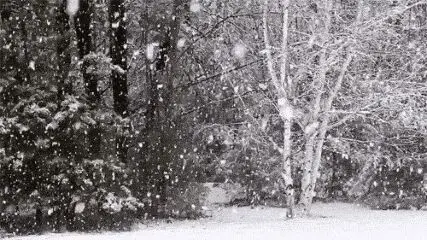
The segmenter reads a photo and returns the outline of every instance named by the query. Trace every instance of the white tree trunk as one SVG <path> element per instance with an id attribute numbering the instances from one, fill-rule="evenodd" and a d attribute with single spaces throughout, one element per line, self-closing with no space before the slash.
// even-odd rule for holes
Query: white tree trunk
<path id="1" fill-rule="evenodd" d="M 353 53 L 352 46 L 350 46 L 339 75 L 334 86 L 329 93 L 322 106 L 317 105 L 319 102 L 317 98 L 313 110 L 314 114 L 313 118 L 318 118 L 320 122 L 320 126 L 316 130 L 317 138 L 313 135 L 310 136 L 306 143 L 305 162 L 305 166 L 303 176 L 300 203 L 303 207 L 303 211 L 308 214 L 310 211 L 313 198 L 315 194 L 315 188 L 319 174 L 319 170 L 321 163 L 321 159 L 324 143 L 330 120 L 330 112 L 332 109 L 333 101 L 335 100 L 344 80 L 346 73 L 354 55 Z M 319 76 L 320 77 L 319 81 L 324 84 L 326 77 L 326 63 L 321 60 L 321 68 Z M 356 19 L 356 23 L 360 22 L 362 18 L 362 12 L 364 1 L 362 0 L 358 2 L 358 11 Z M 318 115 L 320 111 L 320 106 L 323 112 L 322 116 Z M 325 27 L 325 31 L 329 31 L 329 27 Z M 330 11 L 325 11 L 328 16 Z M 330 20 L 330 16 L 325 17 Z M 326 25 L 328 26 L 328 21 L 326 21 Z M 327 32 L 323 33 L 327 36 Z M 328 6 L 326 10 L 330 9 Z M 329 2 L 325 4 L 331 4 Z"/>
<path id="2" fill-rule="evenodd" d="M 326 136 L 330 119 L 329 112 L 332 108 L 332 104 L 338 92 L 342 85 L 347 69 L 353 58 L 353 54 L 349 53 L 342 67 L 341 72 L 334 87 L 331 92 L 324 106 L 325 114 L 321 124 L 320 123 L 319 132 L 315 148 L 315 152 L 312 165 L 311 174 L 311 179 L 310 183 L 312 186 L 308 195 L 312 198 L 308 199 L 311 205 L 317 180 L 319 176 L 319 168 L 321 164 L 321 158 L 323 150 L 324 143 Z"/>
<path id="3" fill-rule="evenodd" d="M 310 213 L 312 201 L 314 195 L 315 185 L 315 181 L 312 181 L 315 177 L 317 169 L 315 168 L 320 164 L 316 161 L 317 149 L 321 137 L 319 131 L 322 126 L 318 126 L 320 121 L 321 111 L 324 110 L 322 103 L 322 97 L 324 94 L 324 87 L 326 83 L 326 76 L 328 69 L 328 60 L 326 47 L 324 45 L 320 55 L 319 64 L 313 82 L 313 88 L 316 92 L 309 116 L 308 115 L 309 123 L 305 130 L 306 141 L 305 146 L 303 172 L 301 183 L 301 192 L 299 202 L 299 206 L 301 213 L 305 215 Z M 326 0 L 322 3 L 323 9 L 324 25 L 319 33 L 321 38 L 321 44 L 325 45 L 329 39 L 329 34 L 331 22 L 330 10 L 332 4 L 331 0 Z M 319 124 L 323 125 L 323 121 Z"/>
<path id="4" fill-rule="evenodd" d="M 294 214 L 293 212 L 294 204 L 294 195 L 292 169 L 291 156 L 292 140 L 291 138 L 292 134 L 292 130 L 291 130 L 293 118 L 293 109 L 289 100 L 289 92 L 292 88 L 291 86 L 292 82 L 289 79 L 287 71 L 288 57 L 289 54 L 288 49 L 288 30 L 289 8 L 289 0 L 283 0 L 282 4 L 283 10 L 282 45 L 281 52 L 282 56 L 281 67 L 281 74 L 280 72 L 281 79 L 280 83 L 282 88 L 284 88 L 285 95 L 283 98 L 279 98 L 278 104 L 280 109 L 280 114 L 283 122 L 284 130 L 283 139 L 284 137 L 283 150 L 283 176 L 285 184 L 285 189 L 287 205 L 289 209 L 287 216 L 288 218 L 292 218 Z"/>
<path id="5" fill-rule="evenodd" d="M 294 214 L 294 191 L 293 187 L 294 183 L 292 173 L 291 153 L 292 141 L 291 137 L 292 133 L 291 131 L 292 121 L 292 110 L 290 107 L 285 117 L 282 118 L 283 122 L 284 130 L 283 137 L 284 141 L 283 148 L 283 165 L 282 176 L 285 184 L 286 202 L 287 206 L 289 209 L 287 216 L 288 218 L 292 218 Z"/>
<path id="6" fill-rule="evenodd" d="M 304 214 L 309 213 L 310 209 L 311 201 L 312 197 L 308 194 L 312 193 L 311 189 L 312 185 L 311 180 L 311 174 L 312 162 L 314 154 L 316 133 L 314 133 L 311 135 L 306 137 L 305 150 L 304 154 L 303 169 L 303 173 L 301 181 L 301 191 L 300 198 L 298 204 L 298 210 L 299 214 Z"/>
<path id="7" fill-rule="evenodd" d="M 269 1 L 265 0 L 264 5 L 263 23 L 264 29 L 264 40 L 266 49 L 267 61 L 267 65 L 274 87 L 275 87 L 278 99 L 277 104 L 279 110 L 279 114 L 283 122 L 284 131 L 283 133 L 282 166 L 283 190 L 286 194 L 286 203 L 289 210 L 286 217 L 292 218 L 294 214 L 293 212 L 294 202 L 294 195 L 291 157 L 292 143 L 292 130 L 291 130 L 293 119 L 293 108 L 289 99 L 289 92 L 292 88 L 291 86 L 292 82 L 290 81 L 286 70 L 288 62 L 288 34 L 289 4 L 289 0 L 282 0 L 282 6 L 283 16 L 281 53 L 280 70 L 280 78 L 278 78 L 274 67 L 274 63 L 271 51 L 271 47 L 268 30 L 268 5 Z"/>

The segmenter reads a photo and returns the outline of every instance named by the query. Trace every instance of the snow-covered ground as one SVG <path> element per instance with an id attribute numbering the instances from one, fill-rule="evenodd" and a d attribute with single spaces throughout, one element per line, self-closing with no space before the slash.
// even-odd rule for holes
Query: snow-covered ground
<path id="1" fill-rule="evenodd" d="M 138 226 L 134 231 L 121 233 L 111 232 L 99 234 L 81 234 L 77 233 L 51 234 L 39 236 L 17 237 L 11 239 L 34 240 L 79 240 L 148 239 L 153 240 L 158 239 L 179 240 L 183 239 L 190 240 L 221 239 L 219 240 L 238 239 L 246 240 L 255 239 L 314 239 L 319 240 L 344 239 L 383 239 L 387 240 L 396 239 L 427 240 L 427 211 L 376 211 L 353 205 L 340 203 L 332 204 L 316 204 L 313 208 L 313 216 L 308 218 L 302 218 L 291 220 L 285 220 L 285 213 L 283 209 L 275 208 L 258 208 L 252 209 L 248 207 L 238 208 L 239 207 L 221 208 L 214 210 L 212 217 L 195 221 L 176 221 L 172 223 L 152 223 Z"/>

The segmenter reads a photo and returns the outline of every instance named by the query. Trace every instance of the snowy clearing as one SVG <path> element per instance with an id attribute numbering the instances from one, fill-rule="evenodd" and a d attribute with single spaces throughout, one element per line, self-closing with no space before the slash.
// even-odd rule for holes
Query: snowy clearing
<path id="1" fill-rule="evenodd" d="M 257 208 L 253 209 L 246 207 L 219 208 L 213 212 L 213 217 L 194 221 L 177 221 L 171 224 L 163 223 L 144 225 L 140 225 L 134 231 L 121 233 L 111 232 L 99 234 L 83 234 L 75 233 L 55 234 L 10 238 L 14 240 L 65 240 L 70 239 L 83 240 L 136 239 L 198 239 L 289 239 L 377 239 L 381 238 L 392 239 L 427 239 L 427 211 L 391 211 L 371 210 L 355 205 L 339 203 L 331 204 L 316 204 L 313 208 L 313 217 L 285 221 L 285 213 L 283 209 L 275 208 Z"/>

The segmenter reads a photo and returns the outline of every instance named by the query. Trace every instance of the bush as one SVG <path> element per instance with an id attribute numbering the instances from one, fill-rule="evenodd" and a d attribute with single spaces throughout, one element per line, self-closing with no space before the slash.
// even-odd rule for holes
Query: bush
<path id="1" fill-rule="evenodd" d="M 173 187 L 168 189 L 168 201 L 166 207 L 166 215 L 175 218 L 186 218 L 195 219 L 203 216 L 204 205 L 203 204 L 205 200 L 205 195 L 208 189 L 201 184 L 195 182 L 191 182 L 184 187 Z"/>
<path id="2" fill-rule="evenodd" d="M 255 129 L 250 126 L 241 125 L 239 130 L 226 126 L 216 125 L 201 132 L 200 132 L 196 139 L 200 150 L 201 158 L 204 159 L 201 163 L 207 169 L 205 173 L 207 182 L 215 182 L 220 183 L 228 182 L 242 185 L 245 189 L 246 198 L 237 200 L 233 203 L 241 205 L 265 205 L 284 206 L 285 199 L 285 195 L 282 191 L 282 179 L 280 169 L 281 161 L 280 154 L 271 143 L 272 139 L 266 140 L 262 134 L 258 135 L 254 134 Z M 281 132 L 270 129 L 274 133 L 269 136 L 273 136 Z"/>
<path id="3" fill-rule="evenodd" d="M 392 209 L 401 210 L 411 210 L 415 209 L 419 210 L 427 205 L 427 200 L 425 196 L 416 196 L 406 197 L 390 196 L 385 195 L 371 195 L 366 198 L 363 202 L 371 208 L 373 209 L 386 210 Z"/>
<path id="4" fill-rule="evenodd" d="M 10 231 L 21 233 L 44 230 L 60 231 L 65 228 L 69 230 L 77 230 L 124 229 L 129 228 L 136 218 L 138 210 L 143 207 L 143 203 L 134 197 L 129 189 L 130 179 L 125 168 L 111 161 L 93 160 L 85 160 L 82 164 L 77 164 L 66 170 L 62 168 L 55 168 L 55 165 L 62 165 L 66 159 L 58 159 L 50 162 L 49 169 L 59 169 L 58 173 L 49 171 L 45 182 L 37 188 L 41 191 L 35 190 L 25 202 L 23 196 L 10 202 L 20 201 L 14 214 L 2 214 L 3 226 Z M 37 216 L 36 211 L 42 211 L 41 215 Z M 21 224 L 22 220 L 30 224 Z M 27 217 L 33 221 L 26 221 Z M 29 207 L 27 211 L 22 210 Z"/>
<path id="5" fill-rule="evenodd" d="M 137 217 L 138 208 L 142 208 L 142 203 L 132 195 L 131 188 L 133 178 L 132 173 L 125 164 L 121 163 L 113 154 L 105 153 L 94 155 L 88 134 L 95 129 L 103 133 L 114 131 L 120 131 L 122 125 L 126 122 L 108 111 L 100 111 L 96 109 L 90 109 L 84 100 L 69 96 L 59 106 L 49 101 L 51 92 L 39 90 L 29 90 L 30 96 L 23 99 L 11 109 L 7 117 L 0 118 L 0 135 L 4 148 L 0 149 L 0 196 L 5 206 L 16 205 L 18 210 L 11 215 L 2 211 L 1 221 L 5 228 L 16 233 L 23 233 L 49 230 L 60 231 L 64 229 L 75 230 L 120 229 L 130 224 Z M 109 139 L 115 139 L 113 134 Z"/>
<path id="6" fill-rule="evenodd" d="M 427 205 L 427 193 L 423 185 L 423 179 L 424 169 L 422 163 L 410 162 L 402 166 L 397 166 L 391 167 L 385 164 L 378 166 L 376 173 L 370 183 L 371 185 L 369 191 L 362 200 L 367 205 L 374 209 L 420 209 Z"/>

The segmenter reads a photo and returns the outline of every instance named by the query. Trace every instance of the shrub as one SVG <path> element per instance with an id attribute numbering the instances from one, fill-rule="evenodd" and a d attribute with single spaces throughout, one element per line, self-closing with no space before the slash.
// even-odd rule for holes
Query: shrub
<path id="1" fill-rule="evenodd" d="M 278 206 L 283 206 L 285 196 L 281 189 L 281 183 L 282 179 L 280 169 L 281 162 L 279 153 L 271 143 L 272 139 L 265 139 L 264 134 L 252 132 L 257 130 L 250 126 L 242 126 L 238 129 L 220 125 L 215 125 L 199 133 L 197 140 L 203 160 L 201 163 L 208 170 L 205 174 L 207 182 L 228 182 L 242 185 L 245 189 L 246 199 L 238 199 L 234 203 L 242 205 L 251 205 L 266 204 Z"/>
<path id="2" fill-rule="evenodd" d="M 104 133 L 120 130 L 125 121 L 108 111 L 99 111 L 99 109 L 90 109 L 84 100 L 69 96 L 58 106 L 49 100 L 52 92 L 32 89 L 28 91 L 29 97 L 23 99 L 10 110 L 8 116 L 0 118 L 0 134 L 4 148 L 0 149 L 0 196 L 6 206 L 16 204 L 18 211 L 13 214 L 3 213 L 1 217 L 4 226 L 10 231 L 21 233 L 36 231 L 52 230 L 59 231 L 65 228 L 69 230 L 87 230 L 123 228 L 131 223 L 136 216 L 137 209 L 142 207 L 142 203 L 134 197 L 130 191 L 133 179 L 131 171 L 112 154 L 107 151 L 95 156 L 88 141 L 88 133 L 94 129 Z M 29 224 L 21 224 L 22 220 Z M 34 221 L 26 220 L 28 217 Z M 29 207 L 28 211 L 22 210 Z"/>
<path id="3" fill-rule="evenodd" d="M 186 186 L 180 187 L 172 187 L 168 189 L 168 201 L 166 207 L 165 207 L 167 215 L 174 218 L 186 218 L 195 219 L 203 216 L 204 205 L 205 195 L 208 189 L 201 184 L 194 182 L 189 182 Z"/>
<path id="4" fill-rule="evenodd" d="M 400 166 L 393 166 L 391 167 L 385 164 L 379 165 L 371 183 L 369 191 L 362 200 L 369 206 L 374 209 L 420 209 L 427 205 L 427 193 L 423 186 L 423 179 L 424 169 L 422 164 L 417 162 L 408 162 L 407 164 Z"/>

